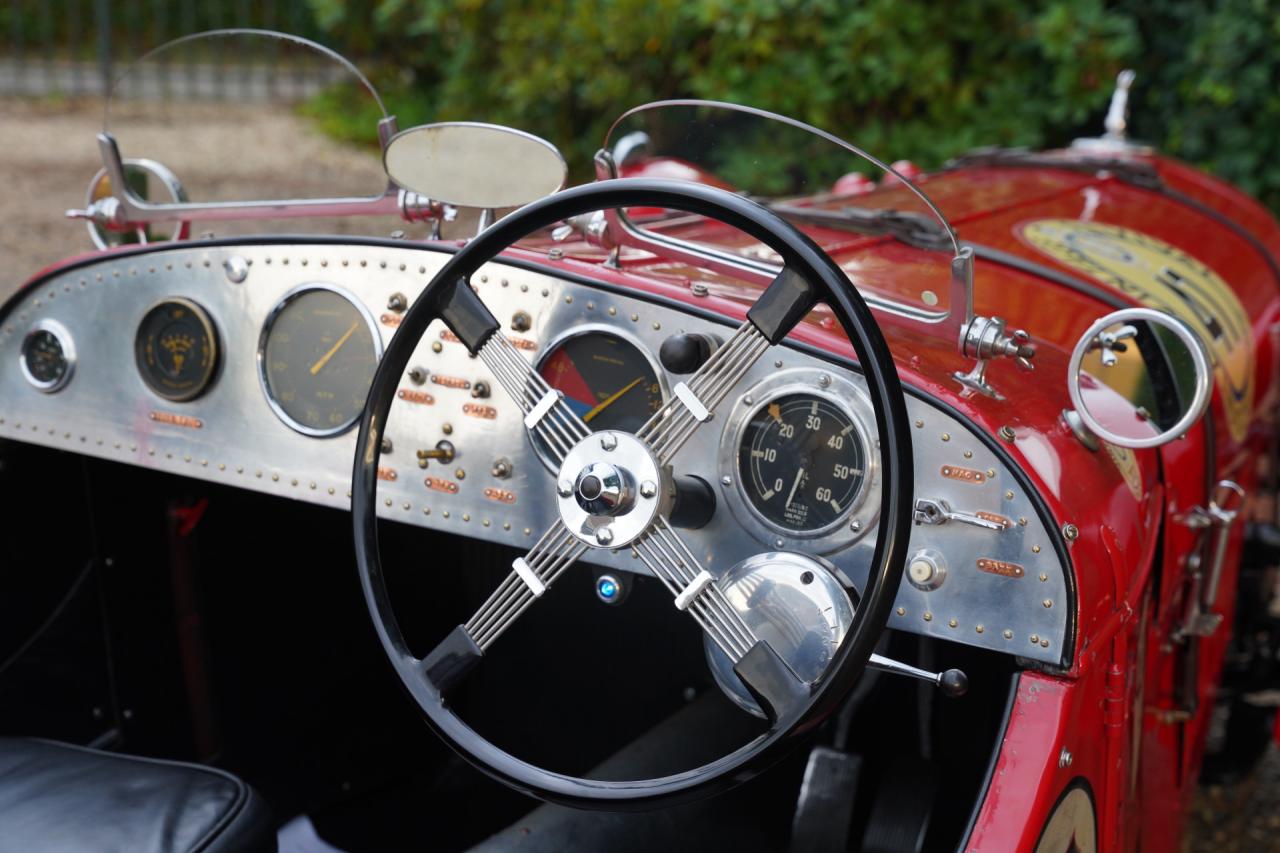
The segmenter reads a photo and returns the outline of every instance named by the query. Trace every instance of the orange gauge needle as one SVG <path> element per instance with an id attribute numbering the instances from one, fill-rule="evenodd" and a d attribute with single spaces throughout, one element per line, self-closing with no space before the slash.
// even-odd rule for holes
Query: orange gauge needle
<path id="1" fill-rule="evenodd" d="M 310 368 L 310 374 L 316 376 L 347 341 L 358 327 L 358 322 L 351 324 L 351 326 L 328 351 L 314 364 Z"/>
<path id="2" fill-rule="evenodd" d="M 588 423 L 601 412 L 643 381 L 643 377 L 638 377 L 621 389 L 610 396 L 590 410 L 583 418 L 584 423 Z"/>

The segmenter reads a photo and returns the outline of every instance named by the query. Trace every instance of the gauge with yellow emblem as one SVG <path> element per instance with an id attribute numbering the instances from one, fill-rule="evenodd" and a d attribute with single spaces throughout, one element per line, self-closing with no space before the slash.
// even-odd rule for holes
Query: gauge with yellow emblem
<path id="1" fill-rule="evenodd" d="M 347 431 L 359 418 L 383 347 L 374 316 L 351 294 L 335 285 L 309 282 L 287 293 L 270 313 L 261 331 L 258 353 L 259 374 L 263 390 L 272 409 L 290 427 L 308 436 L 333 436 Z"/>
<path id="2" fill-rule="evenodd" d="M 207 311 L 198 304 L 186 298 L 172 297 L 153 305 L 142 318 L 135 337 L 135 359 L 140 376 L 152 391 L 166 400 L 177 402 L 192 400 L 204 393 L 213 381 L 218 366 L 219 344 L 216 329 Z"/>

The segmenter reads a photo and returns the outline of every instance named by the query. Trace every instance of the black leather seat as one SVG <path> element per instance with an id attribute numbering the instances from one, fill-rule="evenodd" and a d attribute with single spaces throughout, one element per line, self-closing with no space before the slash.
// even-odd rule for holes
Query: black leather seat
<path id="1" fill-rule="evenodd" d="M 0 738 L 0 853 L 84 853 L 157 853 L 243 851 L 276 851 L 274 824 L 264 801 L 246 783 L 225 772 L 208 767 L 127 756 L 42 740 Z"/>

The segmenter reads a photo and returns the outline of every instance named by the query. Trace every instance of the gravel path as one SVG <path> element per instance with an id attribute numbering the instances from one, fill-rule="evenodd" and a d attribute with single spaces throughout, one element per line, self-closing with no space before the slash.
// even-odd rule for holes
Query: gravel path
<path id="1" fill-rule="evenodd" d="M 257 105 L 151 103 L 126 105 L 126 110 L 111 118 L 124 157 L 148 157 L 164 163 L 179 176 L 192 200 L 311 197 L 333 194 L 372 195 L 385 189 L 385 180 L 376 151 L 352 148 L 322 136 L 286 108 Z M 84 207 L 86 188 L 101 164 L 95 136 L 103 127 L 100 101 L 58 102 L 0 99 L 0 301 L 41 268 L 62 258 L 93 249 L 82 221 L 66 220 L 64 210 Z M 311 232 L 385 234 L 400 226 L 397 219 L 367 220 L 294 220 L 278 230 L 292 233 Z M 213 228 L 219 235 L 262 231 L 262 225 L 218 224 Z"/>
<path id="2" fill-rule="evenodd" d="M 306 121 L 277 106 L 137 104 L 111 120 L 124 156 L 145 156 L 162 161 L 180 177 L 193 200 L 310 197 L 332 194 L 368 195 L 382 190 L 385 181 L 376 153 L 339 144 L 317 134 Z M 0 302 L 48 263 L 92 249 L 84 223 L 63 218 L 64 210 L 83 206 L 87 184 L 101 165 L 95 138 L 102 126 L 100 101 L 52 102 L 0 99 Z M 1280 752 L 1273 747 L 1255 776 L 1238 784 L 1205 788 L 1195 803 L 1186 853 L 1280 850 Z M 294 221 L 280 227 L 280 231 L 383 234 L 404 226 L 397 219 Z M 261 232 L 263 223 L 218 225 L 218 235 Z"/>

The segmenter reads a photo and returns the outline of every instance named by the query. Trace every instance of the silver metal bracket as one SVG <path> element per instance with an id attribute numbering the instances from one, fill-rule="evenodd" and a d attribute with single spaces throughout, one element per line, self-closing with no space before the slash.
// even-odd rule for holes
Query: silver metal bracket
<path id="1" fill-rule="evenodd" d="M 1018 366 L 1025 370 L 1034 370 L 1033 360 L 1036 351 L 1027 332 L 1019 329 L 1006 333 L 1006 321 L 998 317 L 974 316 L 961 328 L 959 346 L 962 356 L 978 359 L 968 373 L 954 372 L 953 377 L 970 392 L 976 392 L 995 399 L 1005 399 L 1002 395 L 986 381 L 985 374 L 988 363 L 994 358 L 1003 357 L 1013 358 Z"/>
<path id="2" fill-rule="evenodd" d="M 939 525 L 951 522 L 961 523 L 998 532 L 1006 530 L 1006 524 L 992 518 L 985 518 L 979 515 L 951 510 L 950 505 L 944 499 L 917 499 L 914 510 L 914 524 Z"/>
<path id="3" fill-rule="evenodd" d="M 1188 611 L 1182 625 L 1175 631 L 1174 640 L 1181 640 L 1191 637 L 1207 637 L 1215 633 L 1223 622 L 1223 616 L 1213 611 L 1220 583 L 1230 537 L 1230 532 L 1244 505 L 1245 491 L 1237 483 L 1225 479 L 1217 482 L 1207 508 L 1197 506 L 1175 516 L 1174 520 L 1192 529 L 1206 531 L 1203 555 L 1195 553 L 1188 557 L 1187 567 L 1192 579 L 1192 593 L 1189 597 Z"/>

